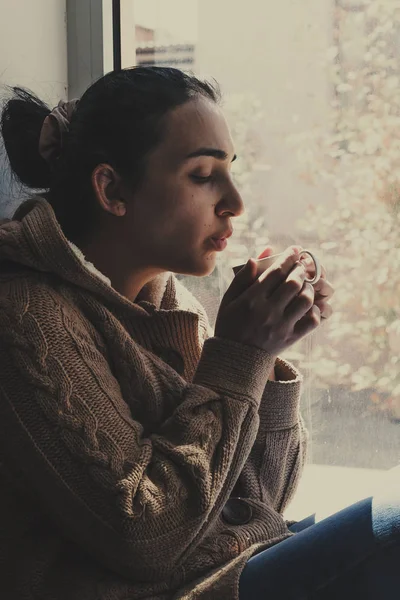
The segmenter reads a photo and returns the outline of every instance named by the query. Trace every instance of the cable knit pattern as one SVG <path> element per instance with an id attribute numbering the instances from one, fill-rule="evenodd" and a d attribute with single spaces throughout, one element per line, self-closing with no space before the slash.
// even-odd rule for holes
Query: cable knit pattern
<path id="1" fill-rule="evenodd" d="M 144 288 L 134 304 L 121 296 L 93 269 L 89 269 L 65 239 L 48 203 L 36 198 L 22 207 L 13 221 L 0 225 L 0 540 L 0 575 L 4 597 L 10 600 L 101 600 L 238 598 L 238 580 L 248 557 L 290 535 L 281 513 L 295 490 L 304 459 L 305 435 L 298 409 L 300 378 L 291 366 L 280 360 L 276 369 L 283 382 L 267 382 L 273 358 L 260 350 L 213 337 L 207 340 L 209 325 L 200 304 L 169 274 L 157 278 Z M 251 519 L 246 524 L 232 523 L 224 517 L 224 508 L 233 496 L 241 496 L 251 511 Z"/>

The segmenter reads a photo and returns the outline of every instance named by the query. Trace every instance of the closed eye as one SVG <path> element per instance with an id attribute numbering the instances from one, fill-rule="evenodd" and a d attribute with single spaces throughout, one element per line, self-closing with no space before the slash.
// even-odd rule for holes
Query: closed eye
<path id="1" fill-rule="evenodd" d="M 212 181 L 213 177 L 212 175 L 207 176 L 191 175 L 192 180 L 198 183 L 206 183 Z"/>

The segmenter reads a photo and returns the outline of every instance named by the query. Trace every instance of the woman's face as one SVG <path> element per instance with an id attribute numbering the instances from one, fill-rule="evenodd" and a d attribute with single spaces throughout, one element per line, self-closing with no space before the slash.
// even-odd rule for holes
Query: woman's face
<path id="1" fill-rule="evenodd" d="M 223 250 L 232 231 L 232 218 L 243 213 L 243 202 L 231 178 L 231 164 L 235 157 L 232 140 L 225 120 L 219 107 L 207 99 L 200 97 L 173 110 L 167 115 L 164 135 L 162 141 L 148 156 L 143 184 L 127 198 L 124 229 L 130 237 L 128 241 L 135 265 L 185 274 L 208 275 L 214 270 L 217 253 Z"/>

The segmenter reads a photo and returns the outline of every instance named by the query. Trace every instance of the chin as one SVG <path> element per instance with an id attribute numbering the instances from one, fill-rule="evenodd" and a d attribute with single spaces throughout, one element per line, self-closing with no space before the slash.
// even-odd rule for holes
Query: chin
<path id="1" fill-rule="evenodd" d="M 189 265 L 182 265 L 180 269 L 173 271 L 178 274 L 200 277 L 210 276 L 215 269 L 216 265 L 216 259 L 215 255 Z"/>
<path id="2" fill-rule="evenodd" d="M 198 270 L 196 273 L 197 276 L 208 276 L 212 274 L 216 267 L 216 254 L 214 253 L 210 255 L 201 261 L 198 266 Z"/>

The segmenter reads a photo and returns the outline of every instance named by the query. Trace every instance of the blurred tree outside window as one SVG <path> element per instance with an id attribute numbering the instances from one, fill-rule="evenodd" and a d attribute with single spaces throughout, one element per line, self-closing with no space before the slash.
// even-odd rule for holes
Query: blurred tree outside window
<path id="1" fill-rule="evenodd" d="M 312 184 L 324 180 L 335 189 L 335 200 L 332 206 L 317 205 L 310 208 L 300 227 L 316 236 L 316 246 L 322 250 L 325 264 L 340 291 L 335 298 L 336 313 L 327 324 L 326 343 L 314 347 L 310 365 L 316 387 L 342 386 L 356 392 L 367 389 L 370 401 L 361 408 L 361 412 L 372 409 L 385 411 L 394 418 L 400 419 L 400 143 L 400 1 L 372 0 L 356 3 L 342 0 L 336 2 L 334 42 L 328 53 L 327 60 L 333 91 L 333 96 L 329 127 L 296 135 L 289 140 L 292 148 L 296 148 L 301 166 L 301 176 Z"/>

